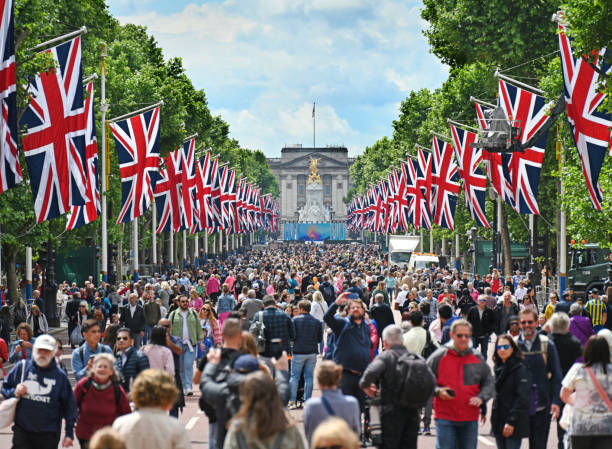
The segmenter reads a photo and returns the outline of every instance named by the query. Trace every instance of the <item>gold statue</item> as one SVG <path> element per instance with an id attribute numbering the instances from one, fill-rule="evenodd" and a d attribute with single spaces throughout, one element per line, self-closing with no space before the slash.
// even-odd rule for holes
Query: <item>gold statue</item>
<path id="1" fill-rule="evenodd" d="M 312 184 L 314 182 L 318 182 L 316 183 L 322 184 L 321 178 L 319 174 L 318 173 L 318 164 L 321 159 L 321 158 L 316 159 L 311 156 L 310 157 L 310 164 L 309 169 L 310 167 L 311 172 L 308 179 L 308 185 Z"/>

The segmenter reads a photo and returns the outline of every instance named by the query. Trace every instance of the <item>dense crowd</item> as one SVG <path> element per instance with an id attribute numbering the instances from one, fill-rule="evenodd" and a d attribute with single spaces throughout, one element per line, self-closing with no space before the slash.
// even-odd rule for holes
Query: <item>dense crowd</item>
<path id="1" fill-rule="evenodd" d="M 199 405 L 209 420 L 209 448 L 283 448 L 356 449 L 361 443 L 386 448 L 416 448 L 418 434 L 435 435 L 437 448 L 477 448 L 478 426 L 487 422 L 487 407 L 491 407 L 490 426 L 498 448 L 518 448 L 526 437 L 531 449 L 546 448 L 552 419 L 556 421 L 559 448 L 612 448 L 612 348 L 611 287 L 604 296 L 594 289 L 585 299 L 551 291 L 546 301 L 538 300 L 534 288 L 520 272 L 504 278 L 497 270 L 482 277 L 440 268 L 409 270 L 388 264 L 376 245 L 272 243 L 264 249 L 251 249 L 198 268 L 158 273 L 149 278 L 112 285 L 90 279 L 81 285 L 62 283 L 55 298 L 41 298 L 37 289 L 31 307 L 20 301 L 0 312 L 0 362 L 14 364 L 1 386 L 4 398 L 18 398 L 13 428 L 13 448 L 57 448 L 65 421 L 62 446 L 69 447 L 77 438 L 82 448 L 190 448 L 188 433 L 177 419 L 185 405 L 185 397 L 199 392 Z M 65 346 L 50 334 L 44 311 L 46 301 L 57 301 L 62 319 L 67 320 L 69 340 Z M 287 411 L 303 407 L 303 434 Z M 312 396 L 315 377 L 322 395 Z M 72 351 L 68 361 L 61 349 L 70 346 Z M 72 386 L 67 373 L 73 373 L 76 383 Z"/>

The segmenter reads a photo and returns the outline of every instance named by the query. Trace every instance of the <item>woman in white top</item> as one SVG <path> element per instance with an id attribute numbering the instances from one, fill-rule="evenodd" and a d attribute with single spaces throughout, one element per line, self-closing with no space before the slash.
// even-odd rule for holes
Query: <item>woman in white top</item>
<path id="1" fill-rule="evenodd" d="M 323 351 L 324 344 L 325 338 L 325 324 L 323 320 L 324 315 L 328 309 L 328 305 L 324 299 L 323 294 L 319 291 L 315 291 L 312 298 L 313 298 L 310 314 L 322 323 L 323 323 L 323 337 L 319 345 L 319 349 L 321 354 Z"/>
<path id="2" fill-rule="evenodd" d="M 565 403 L 573 406 L 572 413 L 566 437 L 571 443 L 571 449 L 602 449 L 612 447 L 612 365 L 610 361 L 610 348 L 605 337 L 597 335 L 589 338 L 584 350 L 584 363 L 576 363 L 570 368 L 562 382 L 562 387 L 560 397 Z"/>

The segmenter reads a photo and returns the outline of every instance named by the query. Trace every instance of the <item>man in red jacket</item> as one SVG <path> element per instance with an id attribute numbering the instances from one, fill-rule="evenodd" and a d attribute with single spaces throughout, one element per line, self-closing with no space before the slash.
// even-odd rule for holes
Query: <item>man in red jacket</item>
<path id="1" fill-rule="evenodd" d="M 469 345 L 472 334 L 470 322 L 459 318 L 452 323 L 450 333 L 451 341 L 437 350 L 428 358 L 427 362 L 436 377 L 437 386 L 434 392 L 434 401 L 433 406 L 436 425 L 436 447 L 448 449 L 477 449 L 478 421 L 480 406 L 494 395 L 494 381 L 489 367 L 480 353 L 471 349 Z"/>

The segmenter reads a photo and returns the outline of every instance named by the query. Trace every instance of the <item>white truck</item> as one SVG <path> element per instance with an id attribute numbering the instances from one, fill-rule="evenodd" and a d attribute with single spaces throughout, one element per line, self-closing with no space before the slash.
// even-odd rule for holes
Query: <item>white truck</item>
<path id="1" fill-rule="evenodd" d="M 413 253 L 419 244 L 420 240 L 420 236 L 394 235 L 389 236 L 388 251 L 388 266 L 390 267 L 396 265 L 403 267 L 407 267 Z"/>

